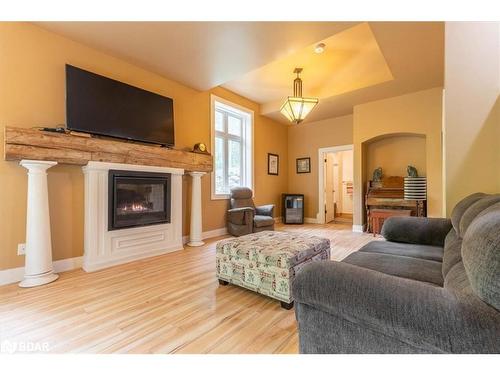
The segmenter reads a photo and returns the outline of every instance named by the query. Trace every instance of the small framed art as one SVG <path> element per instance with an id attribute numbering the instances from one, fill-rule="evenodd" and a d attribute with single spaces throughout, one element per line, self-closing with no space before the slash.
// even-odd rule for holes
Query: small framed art
<path id="1" fill-rule="evenodd" d="M 278 175 L 279 173 L 279 155 L 268 153 L 268 174 L 271 175 Z"/>
<path id="2" fill-rule="evenodd" d="M 297 158 L 296 161 L 296 173 L 309 173 L 311 172 L 310 167 L 310 157 L 307 157 L 303 158 Z"/>

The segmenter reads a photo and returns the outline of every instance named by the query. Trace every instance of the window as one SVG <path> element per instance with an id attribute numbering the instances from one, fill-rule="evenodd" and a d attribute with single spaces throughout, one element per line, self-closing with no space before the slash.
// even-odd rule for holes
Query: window
<path id="1" fill-rule="evenodd" d="M 234 187 L 241 186 L 253 188 L 252 182 L 253 178 L 252 160 L 253 148 L 252 138 L 253 118 L 253 112 L 215 96 L 212 96 L 211 100 L 212 104 L 212 147 L 214 158 L 214 170 L 212 173 L 212 199 L 229 199 L 230 189 Z"/>

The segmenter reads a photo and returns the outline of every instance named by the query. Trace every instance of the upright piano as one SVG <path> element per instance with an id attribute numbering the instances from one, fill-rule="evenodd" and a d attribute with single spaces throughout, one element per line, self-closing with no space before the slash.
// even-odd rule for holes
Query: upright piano
<path id="1" fill-rule="evenodd" d="M 426 214 L 426 200 L 410 200 L 404 199 L 404 178 L 400 176 L 390 176 L 388 177 L 384 177 L 380 182 L 372 181 L 368 181 L 366 191 L 365 200 L 367 231 L 372 233 L 372 226 L 370 214 L 370 211 L 374 209 L 391 209 L 398 210 L 402 209 L 411 210 L 411 215 L 424 217 Z"/>

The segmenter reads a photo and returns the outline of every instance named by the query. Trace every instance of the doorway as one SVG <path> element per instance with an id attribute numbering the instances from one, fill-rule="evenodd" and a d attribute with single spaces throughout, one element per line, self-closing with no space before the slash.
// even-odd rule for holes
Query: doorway
<path id="1" fill-rule="evenodd" d="M 319 176 L 319 223 L 335 223 L 352 225 L 353 201 L 353 150 L 352 145 L 346 145 L 320 149 L 319 152 L 320 167 Z"/>

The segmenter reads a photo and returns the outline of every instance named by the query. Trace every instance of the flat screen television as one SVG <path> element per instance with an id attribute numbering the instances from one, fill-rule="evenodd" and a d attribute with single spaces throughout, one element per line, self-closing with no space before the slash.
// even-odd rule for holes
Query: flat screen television
<path id="1" fill-rule="evenodd" d="M 169 146 L 174 146 L 173 100 L 169 98 L 66 64 L 66 125 L 69 130 L 158 144 Z"/>

